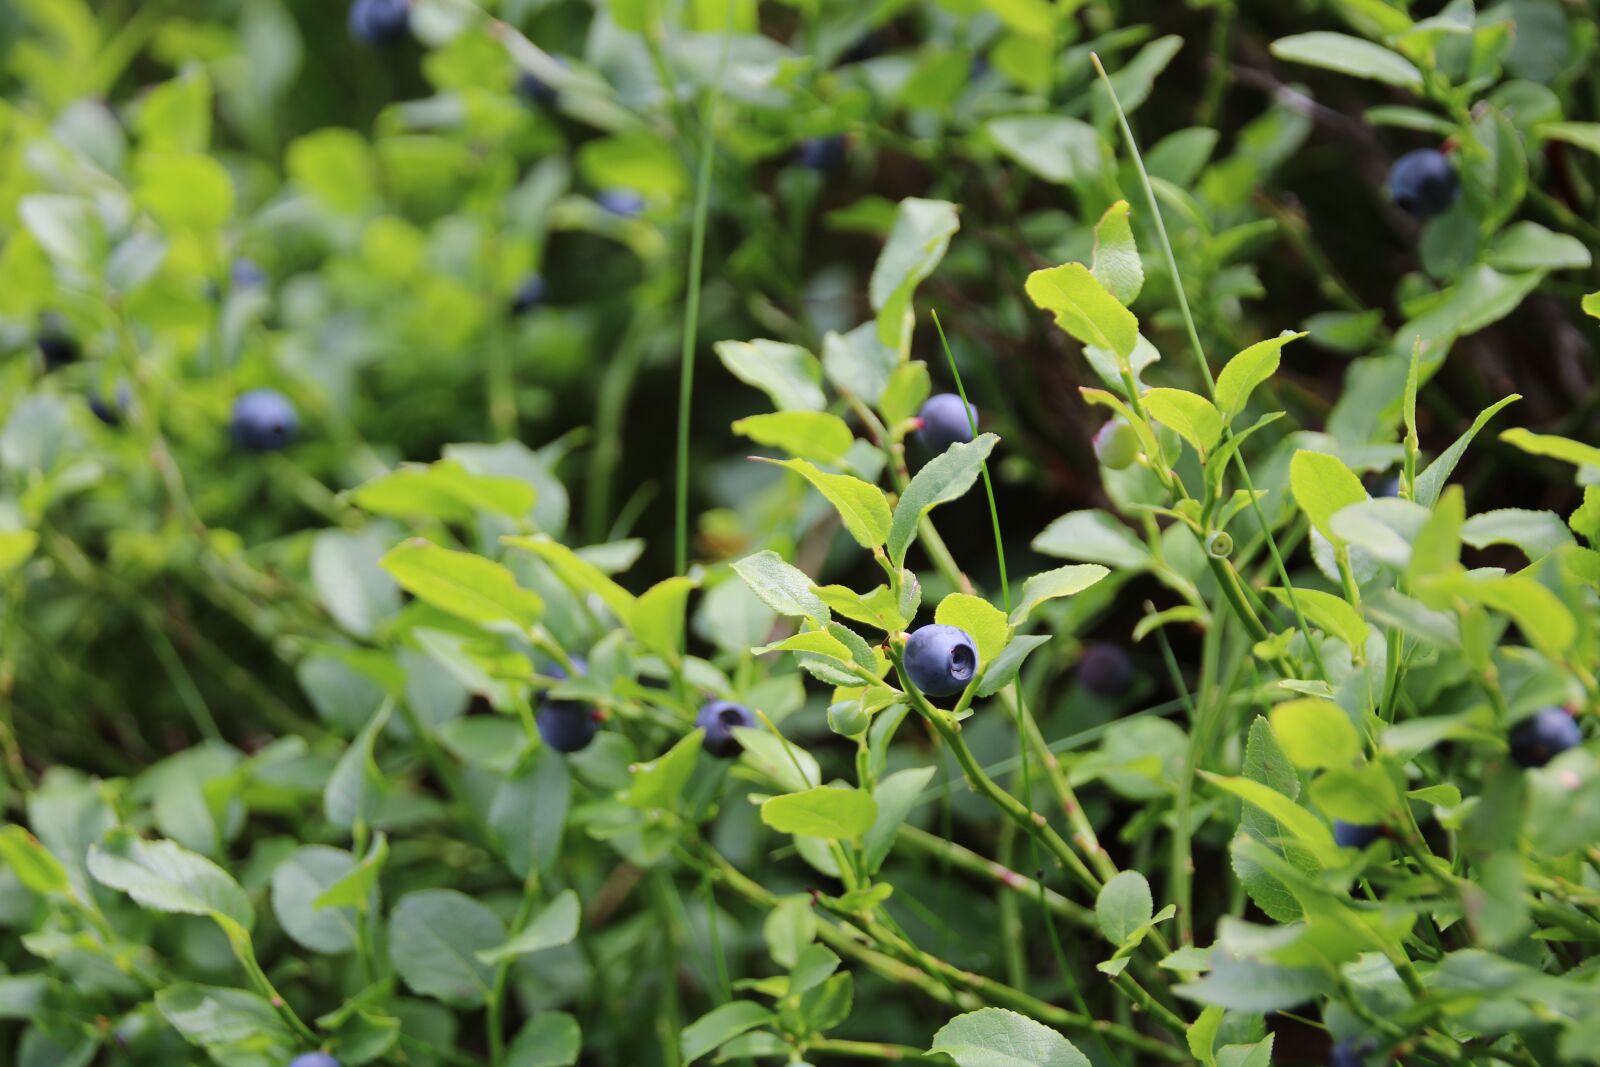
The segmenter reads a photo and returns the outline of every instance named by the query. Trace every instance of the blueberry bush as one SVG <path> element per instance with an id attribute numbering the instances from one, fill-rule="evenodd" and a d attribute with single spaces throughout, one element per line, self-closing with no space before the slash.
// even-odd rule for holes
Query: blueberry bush
<path id="1" fill-rule="evenodd" d="M 25 1067 L 511 1067 L 894 1062 L 984 1067 L 1600 1063 L 1600 741 L 1600 382 L 1600 6 L 1593 0 L 884 0 L 9 0 L 0 11 L 0 1062 Z"/>

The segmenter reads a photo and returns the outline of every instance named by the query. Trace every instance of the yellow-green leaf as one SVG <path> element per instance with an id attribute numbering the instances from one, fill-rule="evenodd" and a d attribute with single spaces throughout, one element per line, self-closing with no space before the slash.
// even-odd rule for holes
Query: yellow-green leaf
<path id="1" fill-rule="evenodd" d="M 518 586 L 512 573 L 501 564 L 469 553 L 450 550 L 420 539 L 413 539 L 393 549 L 379 561 L 401 587 L 426 603 L 467 620 L 484 624 L 510 624 L 524 629 L 538 622 L 544 603 L 536 593 Z"/>
<path id="2" fill-rule="evenodd" d="M 1295 499 L 1317 530 L 1331 541 L 1341 543 L 1331 528 L 1331 517 L 1343 507 L 1367 499 L 1368 495 L 1357 476 L 1338 458 L 1329 454 L 1300 450 L 1293 455 L 1290 467 L 1290 482 Z"/>
<path id="3" fill-rule="evenodd" d="M 1215 446 L 1222 434 L 1223 421 L 1215 406 L 1202 396 L 1185 390 L 1170 388 L 1156 388 L 1147 391 L 1143 397 L 1143 404 L 1150 417 L 1174 430 L 1194 447 L 1203 456 Z"/>
<path id="4" fill-rule="evenodd" d="M 1259 342 L 1246 348 L 1233 357 L 1222 370 L 1216 381 L 1216 404 L 1224 423 L 1230 423 L 1244 408 L 1252 392 L 1275 373 L 1279 366 L 1282 348 L 1288 343 L 1306 335 L 1302 333 L 1286 332 L 1280 336 Z"/>
<path id="5" fill-rule="evenodd" d="M 617 618 L 625 620 L 631 617 L 635 598 L 596 566 L 578 555 L 565 545 L 546 537 L 509 536 L 502 539 L 504 544 L 530 553 L 545 561 L 563 582 L 579 593 L 596 595 Z"/>
<path id="6" fill-rule="evenodd" d="M 884 545 L 891 530 L 892 514 L 886 497 L 879 488 L 850 475 L 826 473 L 801 458 L 784 461 L 769 461 L 792 470 L 806 478 L 837 510 L 847 530 L 858 543 L 867 549 Z"/>
<path id="7" fill-rule="evenodd" d="M 1304 698 L 1283 703 L 1273 708 L 1269 716 L 1274 735 L 1290 761 L 1300 768 L 1323 768 L 1348 766 L 1360 757 L 1361 741 L 1347 713 L 1334 702 L 1318 698 Z"/>
<path id="8" fill-rule="evenodd" d="M 1010 639 L 1011 628 L 1004 613 L 979 597 L 962 593 L 951 593 L 941 601 L 935 612 L 935 621 L 940 624 L 956 627 L 968 633 L 976 643 L 981 664 L 986 665 L 994 661 Z"/>
<path id="9" fill-rule="evenodd" d="M 1370 628 L 1355 608 L 1341 597 L 1323 591 L 1295 588 L 1294 599 L 1311 623 L 1347 644 L 1359 659 L 1363 652 Z M 1268 590 L 1287 606 L 1291 603 L 1288 592 L 1282 587 L 1273 587 Z"/>
<path id="10" fill-rule="evenodd" d="M 1061 567 L 1032 576 L 1024 583 L 1021 599 L 1011 613 L 1010 619 L 1011 625 L 1020 625 L 1025 622 L 1035 607 L 1048 600 L 1073 595 L 1096 584 L 1110 573 L 1109 568 L 1096 564 L 1075 564 Z"/>
<path id="11" fill-rule="evenodd" d="M 1082 263 L 1068 263 L 1060 266 L 1031 272 L 1025 283 L 1025 291 L 1037 306 L 1054 314 L 1058 325 L 1081 342 L 1110 350 L 1123 360 L 1130 356 L 1138 339 L 1138 320 Z"/>
<path id="12" fill-rule="evenodd" d="M 859 838 L 871 828 L 877 816 L 877 804 L 870 794 L 858 789 L 820 786 L 798 793 L 792 793 L 770 798 L 761 805 L 760 813 L 762 821 L 775 830 L 800 836 L 836 840 L 851 840 Z"/>
<path id="13" fill-rule="evenodd" d="M 759 444 L 780 449 L 795 457 L 825 464 L 836 464 L 843 458 L 855 439 L 847 424 L 837 416 L 826 412 L 804 411 L 784 411 L 756 415 L 741 419 L 732 424 L 733 431 Z"/>
<path id="14" fill-rule="evenodd" d="M 639 642 L 647 649 L 671 663 L 678 661 L 683 640 L 688 593 L 698 584 L 694 579 L 678 576 L 668 578 L 658 583 L 635 600 L 628 619 L 629 627 Z"/>

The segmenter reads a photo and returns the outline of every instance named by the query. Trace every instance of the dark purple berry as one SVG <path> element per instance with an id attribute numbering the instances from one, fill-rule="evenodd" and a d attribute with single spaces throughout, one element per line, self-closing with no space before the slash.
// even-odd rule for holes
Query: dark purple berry
<path id="1" fill-rule="evenodd" d="M 969 442 L 974 438 L 973 428 L 977 420 L 977 409 L 971 405 L 964 403 L 959 395 L 951 393 L 940 393 L 929 397 L 918 413 L 917 440 L 932 452 L 942 453 L 954 444 Z"/>
<path id="2" fill-rule="evenodd" d="M 391 45 L 404 40 L 409 32 L 409 0 L 353 0 L 347 14 L 347 26 L 350 34 L 358 42 L 370 45 Z"/>
<path id="3" fill-rule="evenodd" d="M 50 313 L 42 316 L 36 339 L 37 346 L 43 358 L 46 371 L 52 371 L 78 360 L 82 352 L 77 341 L 67 330 L 66 324 L 60 316 Z"/>
<path id="4" fill-rule="evenodd" d="M 563 753 L 573 753 L 588 747 L 600 729 L 600 721 L 594 709 L 578 701 L 553 698 L 547 692 L 535 716 L 536 725 L 543 741 L 553 749 Z M 548 675 L 560 679 L 568 678 L 567 672 L 558 664 L 553 664 L 545 671 Z M 579 675 L 586 673 L 586 664 L 580 657 L 572 657 L 572 665 Z"/>
<path id="5" fill-rule="evenodd" d="M 1383 827 L 1379 825 L 1371 825 L 1357 824 L 1335 819 L 1333 823 L 1333 836 L 1336 844 L 1343 848 L 1363 849 L 1383 836 Z"/>
<path id="6" fill-rule="evenodd" d="M 1078 672 L 1079 680 L 1089 691 L 1104 698 L 1116 698 L 1125 694 L 1135 679 L 1135 670 L 1131 658 L 1122 648 L 1108 643 L 1097 642 L 1086 645 L 1079 661 Z"/>
<path id="7" fill-rule="evenodd" d="M 635 190 L 624 188 L 614 188 L 601 191 L 595 199 L 601 208 L 614 215 L 624 218 L 634 218 L 641 214 L 645 206 L 644 198 Z"/>
<path id="8" fill-rule="evenodd" d="M 115 389 L 112 400 L 108 401 L 99 390 L 91 391 L 87 398 L 88 407 L 95 417 L 108 426 L 115 427 L 120 425 L 124 414 L 131 403 L 131 394 L 127 381 L 119 381 Z"/>
<path id="9" fill-rule="evenodd" d="M 317 1051 L 299 1055 L 289 1063 L 289 1067 L 340 1067 L 339 1061 L 327 1052 Z"/>
<path id="10" fill-rule="evenodd" d="M 756 728 L 757 718 L 748 708 L 728 700 L 711 700 L 702 706 L 696 718 L 696 727 L 705 731 L 702 748 L 711 755 L 721 758 L 731 758 L 739 754 L 741 746 L 733 731 L 737 728 Z"/>
<path id="11" fill-rule="evenodd" d="M 232 262 L 230 269 L 230 279 L 232 286 L 236 289 L 256 288 L 265 285 L 268 280 L 266 273 L 258 264 L 249 258 L 239 257 Z"/>
<path id="12" fill-rule="evenodd" d="M 927 696 L 938 697 L 948 696 L 963 691 L 977 674 L 979 658 L 974 639 L 965 631 L 949 625 L 931 624 L 919 628 L 911 633 L 906 643 L 904 661 L 906 672 L 914 686 Z"/>
<path id="13" fill-rule="evenodd" d="M 1560 754 L 1578 745 L 1582 741 L 1581 729 L 1572 716 L 1562 708 L 1549 705 L 1518 721 L 1510 730 L 1509 740 L 1512 759 L 1520 766 L 1527 768 L 1543 767 Z"/>
<path id="14" fill-rule="evenodd" d="M 510 307 L 511 314 L 518 317 L 543 304 L 547 293 L 547 284 L 540 274 L 530 273 L 522 281 L 513 295 Z"/>
<path id="15" fill-rule="evenodd" d="M 230 427 L 232 437 L 237 446 L 247 451 L 262 452 L 278 451 L 287 446 L 297 435 L 299 424 L 297 413 L 288 398 L 276 390 L 262 388 L 249 391 L 238 397 L 234 405 Z"/>
<path id="16" fill-rule="evenodd" d="M 800 143 L 797 157 L 802 166 L 820 172 L 828 172 L 838 169 L 845 161 L 847 146 L 846 138 L 842 134 L 823 137 L 807 138 Z"/>
<path id="17" fill-rule="evenodd" d="M 1415 218 L 1424 219 L 1440 214 L 1452 205 L 1460 192 L 1460 180 L 1448 158 L 1437 149 L 1417 149 L 1402 155 L 1392 166 L 1388 179 L 1390 194 L 1397 206 Z"/>
<path id="18" fill-rule="evenodd" d="M 537 75 L 529 71 L 524 71 L 519 74 L 515 88 L 517 94 L 530 103 L 545 105 L 553 104 L 559 98 L 559 91 Z"/>

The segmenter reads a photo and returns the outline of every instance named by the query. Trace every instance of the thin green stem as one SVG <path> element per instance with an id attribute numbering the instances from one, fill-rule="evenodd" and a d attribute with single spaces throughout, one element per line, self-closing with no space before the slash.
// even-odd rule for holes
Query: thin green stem
<path id="1" fill-rule="evenodd" d="M 699 321 L 705 245 L 715 150 L 715 120 L 728 60 L 730 35 L 724 31 L 716 77 L 703 102 L 700 119 L 700 140 L 693 210 L 685 311 L 680 358 L 676 483 L 675 488 L 675 573 L 682 575 L 687 571 L 688 541 L 689 452 L 695 360 Z"/>

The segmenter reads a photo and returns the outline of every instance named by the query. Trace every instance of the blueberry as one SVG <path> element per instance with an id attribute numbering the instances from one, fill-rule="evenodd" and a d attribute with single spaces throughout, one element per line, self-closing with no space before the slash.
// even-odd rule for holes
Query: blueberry
<path id="1" fill-rule="evenodd" d="M 551 698 L 547 693 L 535 716 L 537 728 L 544 742 L 557 752 L 570 753 L 580 751 L 590 744 L 600 729 L 600 722 L 592 708 L 577 701 Z M 545 670 L 548 675 L 560 679 L 568 677 L 567 673 L 560 665 L 552 665 Z M 580 658 L 572 656 L 572 666 L 581 675 L 586 673 L 586 663 Z"/>
<path id="2" fill-rule="evenodd" d="M 1542 767 L 1563 752 L 1578 745 L 1582 740 L 1580 726 L 1563 708 L 1552 706 L 1543 708 L 1524 718 L 1512 727 L 1509 738 L 1512 759 L 1523 768 Z"/>
<path id="3" fill-rule="evenodd" d="M 113 398 L 109 403 L 104 395 L 98 390 L 91 391 L 87 398 L 88 407 L 94 416 L 108 426 L 115 427 L 120 425 L 123 416 L 131 402 L 131 394 L 127 381 L 119 381 L 114 391 Z"/>
<path id="4" fill-rule="evenodd" d="M 1078 667 L 1079 680 L 1091 692 L 1106 698 L 1114 698 L 1123 695 L 1134 682 L 1135 671 L 1131 658 L 1122 648 L 1108 643 L 1096 642 L 1087 645 L 1082 652 Z"/>
<path id="5" fill-rule="evenodd" d="M 1396 475 L 1382 479 L 1375 488 L 1374 495 L 1378 497 L 1400 497 L 1401 481 L 1400 475 Z"/>
<path id="6" fill-rule="evenodd" d="M 1336 844 L 1343 848 L 1363 849 L 1383 836 L 1383 826 L 1357 824 L 1335 819 L 1333 823 L 1333 836 Z"/>
<path id="7" fill-rule="evenodd" d="M 1390 193 L 1395 203 L 1405 212 L 1420 220 L 1434 216 L 1448 209 L 1460 193 L 1460 181 L 1448 158 L 1436 149 L 1417 149 L 1402 155 L 1392 166 L 1388 179 Z"/>
<path id="8" fill-rule="evenodd" d="M 728 700 L 710 700 L 702 706 L 697 716 L 695 725 L 705 731 L 702 748 L 711 755 L 721 758 L 732 758 L 741 751 L 741 745 L 732 731 L 736 728 L 754 728 L 758 725 L 755 715 L 746 707 Z"/>
<path id="9" fill-rule="evenodd" d="M 980 53 L 972 57 L 969 64 L 968 82 L 975 82 L 983 79 L 990 73 L 992 66 L 987 54 Z"/>
<path id="10" fill-rule="evenodd" d="M 641 214 L 645 206 L 644 198 L 636 191 L 628 188 L 612 188 L 601 191 L 595 198 L 600 207 L 612 214 L 624 218 L 633 218 Z"/>
<path id="11" fill-rule="evenodd" d="M 839 65 L 844 65 L 867 61 L 881 55 L 887 48 L 889 41 L 887 32 L 882 29 L 875 29 L 866 34 L 855 42 L 852 46 L 841 55 L 838 61 Z"/>
<path id="12" fill-rule="evenodd" d="M 1344 1040 L 1336 1043 L 1331 1049 L 1327 1063 L 1327 1067 L 1365 1067 L 1366 1061 L 1364 1051 L 1370 1047 L 1367 1043 L 1348 1040 Z"/>
<path id="13" fill-rule="evenodd" d="M 295 438 L 299 427 L 298 416 L 291 402 L 281 393 L 272 389 L 263 388 L 249 391 L 239 396 L 234 404 L 230 428 L 233 439 L 239 447 L 248 451 L 265 452 L 282 450 Z"/>
<path id="14" fill-rule="evenodd" d="M 820 172 L 827 172 L 835 170 L 842 165 L 846 156 L 847 143 L 843 134 L 824 137 L 805 138 L 799 145 L 797 157 L 802 166 Z"/>
<path id="15" fill-rule="evenodd" d="M 233 287 L 237 289 L 255 288 L 265 285 L 268 279 L 266 273 L 258 264 L 249 258 L 239 257 L 232 262 L 230 269 L 230 280 Z"/>
<path id="16" fill-rule="evenodd" d="M 528 71 L 524 71 L 519 74 L 515 87 L 516 94 L 530 103 L 546 105 L 552 104 L 559 98 L 559 91 L 537 75 Z"/>
<path id="17" fill-rule="evenodd" d="M 299 1055 L 289 1063 L 289 1067 L 340 1067 L 339 1061 L 329 1053 L 318 1051 Z"/>
<path id="18" fill-rule="evenodd" d="M 979 660 L 975 642 L 966 631 L 947 625 L 933 624 L 923 626 L 911 633 L 905 647 L 905 669 L 913 685 L 926 696 L 941 697 L 961 692 L 976 676 Z"/>
<path id="19" fill-rule="evenodd" d="M 398 43 L 409 34 L 409 0 L 353 0 L 348 11 L 347 24 L 349 32 L 356 41 L 370 45 L 388 45 Z"/>
<path id="20" fill-rule="evenodd" d="M 1135 462 L 1140 451 L 1137 434 L 1128 422 L 1119 417 L 1106 422 L 1096 434 L 1093 440 L 1094 451 L 1099 462 L 1109 470 L 1125 470 Z"/>
<path id="21" fill-rule="evenodd" d="M 51 371 L 76 361 L 82 355 L 78 341 L 68 333 L 64 320 L 52 313 L 42 316 L 36 342 L 44 361 L 46 371 Z"/>
<path id="22" fill-rule="evenodd" d="M 968 442 L 974 438 L 973 427 L 977 419 L 977 409 L 971 405 L 963 403 L 959 395 L 941 392 L 932 396 L 924 403 L 918 415 L 917 439 L 932 452 L 941 453 L 954 444 Z"/>
<path id="23" fill-rule="evenodd" d="M 518 316 L 527 313 L 543 303 L 547 293 L 547 285 L 543 277 L 537 273 L 530 273 L 521 282 L 513 295 L 510 306 L 511 315 Z"/>

